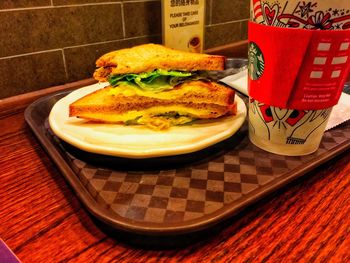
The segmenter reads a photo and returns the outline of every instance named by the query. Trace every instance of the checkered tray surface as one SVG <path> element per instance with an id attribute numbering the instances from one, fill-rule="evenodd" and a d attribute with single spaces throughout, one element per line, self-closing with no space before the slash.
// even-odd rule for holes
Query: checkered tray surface
<path id="1" fill-rule="evenodd" d="M 218 156 L 209 157 L 202 161 L 172 169 L 152 171 L 137 171 L 124 171 L 91 165 L 82 159 L 77 158 L 72 150 L 52 134 L 46 121 L 45 125 L 46 135 L 60 152 L 95 203 L 108 213 L 110 217 L 114 218 L 110 224 L 118 228 L 134 231 L 145 229 L 150 232 L 162 230 L 162 234 L 170 231 L 179 230 L 183 232 L 203 229 L 232 215 L 242 208 L 284 185 L 288 182 L 304 174 L 344 150 L 350 147 L 350 124 L 326 132 L 318 151 L 311 155 L 300 157 L 287 157 L 265 152 L 251 144 L 246 136 L 242 136 L 243 140 L 234 147 Z M 247 135 L 247 124 L 240 130 L 240 134 Z"/>

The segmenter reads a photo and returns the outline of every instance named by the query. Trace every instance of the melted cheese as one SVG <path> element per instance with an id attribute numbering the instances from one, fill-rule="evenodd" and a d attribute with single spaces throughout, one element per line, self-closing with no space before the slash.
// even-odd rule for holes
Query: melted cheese
<path id="1" fill-rule="evenodd" d="M 158 130 L 165 130 L 171 127 L 171 126 L 182 125 L 190 122 L 194 120 L 194 118 L 187 116 L 181 116 L 176 118 L 174 117 L 153 116 L 152 116 L 147 115 L 142 117 L 136 120 L 137 124 L 145 125 L 153 129 Z"/>
<path id="2" fill-rule="evenodd" d="M 110 93 L 113 95 L 122 95 L 127 97 L 132 96 L 136 96 L 134 95 L 152 98 L 166 100 L 174 100 L 178 99 L 182 97 L 187 93 L 189 92 L 193 92 L 194 86 L 186 83 L 182 85 L 181 89 L 175 89 L 159 92 L 146 91 L 132 85 L 127 85 L 123 83 L 123 84 L 117 87 L 113 88 L 110 89 Z M 197 82 L 195 89 L 200 91 L 201 88 L 204 92 L 208 90 L 202 88 Z"/>
<path id="3" fill-rule="evenodd" d="M 180 105 L 175 105 L 173 106 L 157 106 L 153 107 L 140 111 L 133 110 L 124 113 L 120 113 L 116 114 L 112 112 L 105 112 L 101 113 L 99 112 L 79 114 L 79 117 L 85 117 L 90 119 L 103 120 L 109 122 L 124 122 L 135 119 L 141 116 L 147 116 L 145 115 L 154 116 L 165 114 L 169 112 L 176 112 L 180 115 L 187 116 L 193 116 L 194 118 L 205 115 L 211 115 L 211 109 L 200 109 L 190 108 Z"/>
<path id="4" fill-rule="evenodd" d="M 91 113 L 87 113 L 79 115 L 79 117 L 88 119 L 93 120 L 102 121 L 110 123 L 127 123 L 125 122 L 136 120 L 137 124 L 142 124 L 154 129 L 161 130 L 169 128 L 171 126 L 184 124 L 189 122 L 204 115 L 211 115 L 211 109 L 200 109 L 190 108 L 180 105 L 175 105 L 173 106 L 157 106 L 153 107 L 140 111 L 135 110 L 126 112 L 121 114 L 117 114 L 110 112 L 98 113 L 100 112 Z M 160 116 L 159 115 L 165 114 L 171 112 L 175 112 L 182 116 L 177 118 Z"/>

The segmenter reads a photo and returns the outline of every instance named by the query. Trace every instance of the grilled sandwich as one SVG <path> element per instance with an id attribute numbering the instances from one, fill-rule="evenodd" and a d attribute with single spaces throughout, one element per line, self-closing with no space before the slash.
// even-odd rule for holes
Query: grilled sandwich
<path id="1" fill-rule="evenodd" d="M 160 45 L 152 44 L 146 44 L 127 49 L 124 49 L 108 53 L 99 58 L 96 63 L 98 68 L 94 74 L 96 80 L 109 82 L 108 86 L 85 96 L 69 105 L 69 115 L 74 116 L 96 122 L 113 123 L 122 123 L 128 125 L 145 125 L 154 129 L 163 130 L 175 125 L 182 125 L 198 119 L 214 119 L 229 114 L 236 114 L 236 105 L 234 101 L 235 94 L 233 90 L 209 79 L 205 71 L 214 70 L 224 70 L 225 57 L 201 54 L 197 54 L 174 50 Z"/>

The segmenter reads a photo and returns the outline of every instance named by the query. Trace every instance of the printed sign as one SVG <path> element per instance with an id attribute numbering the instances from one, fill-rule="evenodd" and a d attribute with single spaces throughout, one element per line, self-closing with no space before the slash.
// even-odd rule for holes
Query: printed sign
<path id="1" fill-rule="evenodd" d="M 200 53 L 203 51 L 204 41 L 205 0 L 162 0 L 162 9 L 163 31 L 163 44 L 168 47 L 191 52 Z"/>

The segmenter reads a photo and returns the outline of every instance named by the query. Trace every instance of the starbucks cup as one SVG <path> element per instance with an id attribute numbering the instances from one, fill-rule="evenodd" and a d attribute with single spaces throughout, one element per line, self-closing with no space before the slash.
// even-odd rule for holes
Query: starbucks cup
<path id="1" fill-rule="evenodd" d="M 292 156 L 309 154 L 315 152 L 319 146 L 333 106 L 337 103 L 350 69 L 350 5 L 349 0 L 324 0 L 308 1 L 286 0 L 251 0 L 251 21 L 249 25 L 249 83 L 248 87 L 250 99 L 249 106 L 249 137 L 252 143 L 264 150 L 278 154 Z"/>

